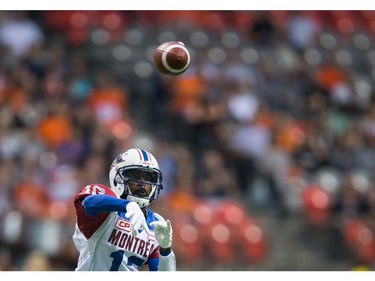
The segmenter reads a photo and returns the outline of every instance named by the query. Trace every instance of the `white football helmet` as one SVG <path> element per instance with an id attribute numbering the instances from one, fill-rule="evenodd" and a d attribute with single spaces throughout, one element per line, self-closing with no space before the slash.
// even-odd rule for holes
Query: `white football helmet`
<path id="1" fill-rule="evenodd" d="M 117 156 L 112 163 L 109 174 L 110 187 L 121 198 L 135 202 L 142 208 L 147 206 L 158 198 L 160 190 L 163 189 L 162 183 L 162 173 L 160 172 L 158 163 L 154 156 L 148 151 L 141 149 L 132 148 Z M 129 170 L 138 170 L 151 173 L 150 177 L 151 181 L 143 183 L 152 185 L 151 191 L 147 197 L 141 197 L 131 193 L 128 183 L 133 182 L 142 183 L 142 181 L 131 180 L 127 175 Z"/>

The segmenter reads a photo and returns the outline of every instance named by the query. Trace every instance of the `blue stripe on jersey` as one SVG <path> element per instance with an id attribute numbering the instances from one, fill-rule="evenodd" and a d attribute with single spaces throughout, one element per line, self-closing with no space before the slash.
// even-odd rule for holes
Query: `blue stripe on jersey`
<path id="1" fill-rule="evenodd" d="M 146 151 L 142 150 L 141 150 L 144 160 L 145 161 L 149 161 L 148 156 Z"/>
<path id="2" fill-rule="evenodd" d="M 107 212 L 120 211 L 126 211 L 126 205 L 130 202 L 118 198 L 102 194 L 92 194 L 92 195 L 85 197 L 85 198 L 82 203 L 85 213 L 89 215 L 90 216 L 95 216 L 101 213 Z"/>

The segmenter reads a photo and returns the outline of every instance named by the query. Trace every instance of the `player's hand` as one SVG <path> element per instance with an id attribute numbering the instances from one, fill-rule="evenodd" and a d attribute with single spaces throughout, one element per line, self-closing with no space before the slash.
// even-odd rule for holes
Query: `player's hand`
<path id="1" fill-rule="evenodd" d="M 154 227 L 154 232 L 157 240 L 161 248 L 170 248 L 172 243 L 172 235 L 173 231 L 172 229 L 170 220 L 164 221 L 166 220 L 158 220 L 160 221 L 155 221 L 150 223 L 150 225 Z"/>
<path id="2" fill-rule="evenodd" d="M 132 228 L 132 233 L 135 237 L 138 233 L 138 230 L 144 229 L 148 234 L 149 232 L 148 225 L 147 225 L 144 214 L 143 213 L 138 204 L 134 202 L 130 202 L 126 205 L 126 209 L 127 211 L 125 215 L 125 216 L 130 219 L 130 221 Z"/>

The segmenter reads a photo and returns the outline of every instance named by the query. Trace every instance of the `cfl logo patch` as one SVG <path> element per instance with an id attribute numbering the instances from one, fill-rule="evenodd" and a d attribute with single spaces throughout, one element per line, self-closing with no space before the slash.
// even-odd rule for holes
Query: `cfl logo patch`
<path id="1" fill-rule="evenodd" d="M 123 230 L 127 232 L 130 232 L 131 230 L 131 226 L 130 222 L 120 218 L 118 218 L 115 225 L 117 229 Z"/>

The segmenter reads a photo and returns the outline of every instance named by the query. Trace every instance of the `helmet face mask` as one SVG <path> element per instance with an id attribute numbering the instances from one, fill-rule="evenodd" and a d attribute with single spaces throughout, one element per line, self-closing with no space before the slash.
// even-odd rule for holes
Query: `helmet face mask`
<path id="1" fill-rule="evenodd" d="M 162 175 L 155 157 L 150 153 L 144 150 L 138 149 L 129 149 L 124 153 L 117 156 L 113 162 L 110 169 L 109 177 L 111 188 L 118 196 L 124 199 L 136 202 L 141 208 L 145 207 L 157 199 L 162 188 Z"/>
<path id="2" fill-rule="evenodd" d="M 136 168 L 131 169 L 131 168 L 119 170 L 119 174 L 121 174 L 121 177 L 129 182 L 140 183 L 144 183 L 150 185 L 159 184 L 160 182 L 160 175 L 159 173 L 155 171 L 150 171 L 149 169 L 145 169 L 134 167 Z"/>

